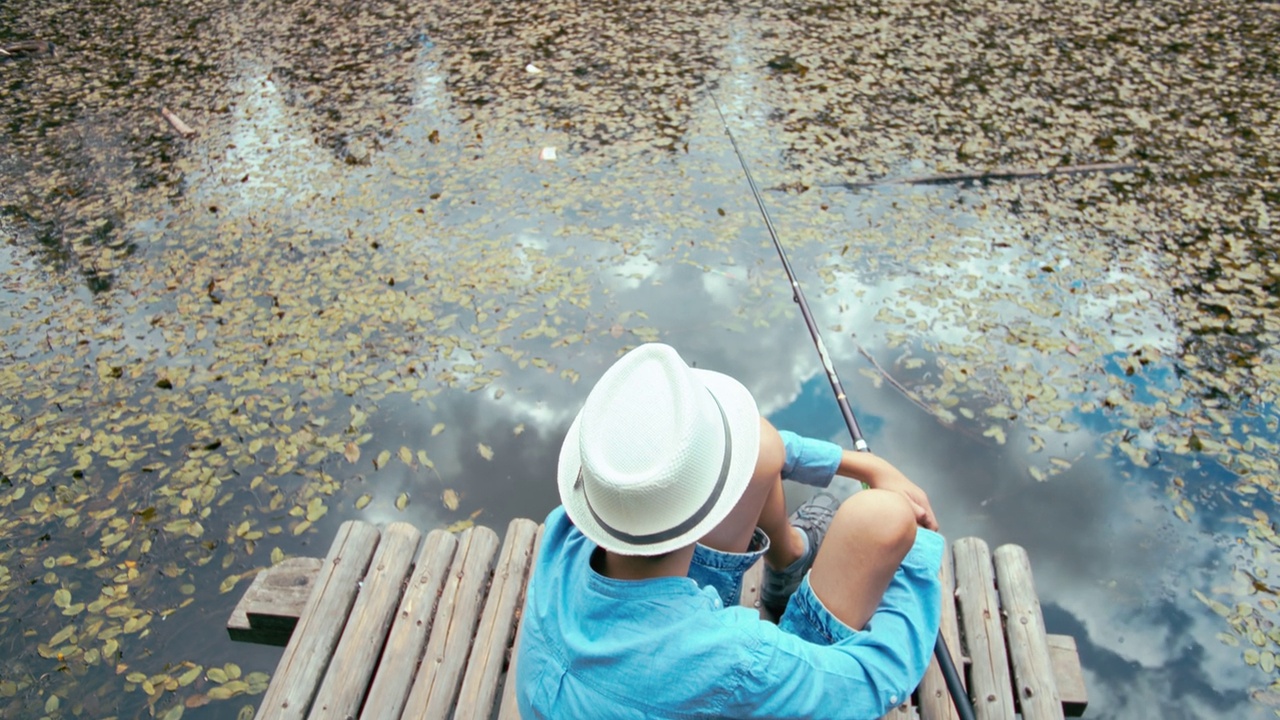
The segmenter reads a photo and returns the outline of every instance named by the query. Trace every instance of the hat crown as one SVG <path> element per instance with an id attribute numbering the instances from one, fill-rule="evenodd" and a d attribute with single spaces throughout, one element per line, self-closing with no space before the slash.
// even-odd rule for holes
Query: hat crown
<path id="1" fill-rule="evenodd" d="M 629 535 L 643 536 L 670 530 L 684 519 L 694 517 L 711 499 L 712 489 L 727 467 L 728 433 L 724 416 L 711 392 L 697 378 L 672 347 L 652 343 L 630 352 L 604 374 L 589 396 L 582 410 L 579 443 L 581 469 L 579 478 L 590 510 L 600 524 Z"/>

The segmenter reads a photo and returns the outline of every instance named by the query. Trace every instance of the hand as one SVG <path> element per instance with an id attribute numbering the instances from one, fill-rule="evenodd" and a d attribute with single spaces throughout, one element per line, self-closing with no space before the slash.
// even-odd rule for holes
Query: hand
<path id="1" fill-rule="evenodd" d="M 846 451 L 840 467 L 839 474 L 855 478 L 866 483 L 869 487 L 898 493 L 904 496 L 912 505 L 918 525 L 927 529 L 937 531 L 939 526 L 926 493 L 886 460 L 865 452 Z"/>

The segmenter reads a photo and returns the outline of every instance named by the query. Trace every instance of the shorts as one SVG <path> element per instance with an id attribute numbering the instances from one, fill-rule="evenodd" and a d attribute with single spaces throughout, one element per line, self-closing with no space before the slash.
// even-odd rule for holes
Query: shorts
<path id="1" fill-rule="evenodd" d="M 701 586 L 715 588 L 725 606 L 730 607 L 739 604 L 743 576 L 769 548 L 769 539 L 760 528 L 756 528 L 749 551 L 745 553 L 730 553 L 713 549 L 700 544 L 696 545 L 688 576 Z M 783 631 L 814 644 L 830 645 L 852 636 L 857 632 L 842 622 L 825 607 L 813 591 L 807 572 L 800 585 L 791 598 L 778 624 Z"/>

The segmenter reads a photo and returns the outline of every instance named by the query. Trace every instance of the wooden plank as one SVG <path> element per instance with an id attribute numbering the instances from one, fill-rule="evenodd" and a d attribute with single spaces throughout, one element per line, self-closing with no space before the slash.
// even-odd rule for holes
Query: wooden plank
<path id="1" fill-rule="evenodd" d="M 997 587 L 1006 622 L 1005 629 L 1015 688 L 1015 696 L 1024 720 L 1061 720 L 1064 716 L 1049 654 L 1043 617 L 1035 589 L 1028 556 L 1023 547 L 1009 544 L 997 548 L 994 554 Z"/>
<path id="2" fill-rule="evenodd" d="M 456 699 L 466 660 L 480 614 L 481 599 L 489 584 L 499 544 L 496 534 L 488 528 L 474 527 L 463 533 L 440 603 L 422 662 L 405 706 L 404 716 L 416 718 L 446 718 Z"/>
<path id="3" fill-rule="evenodd" d="M 500 558 L 493 577 L 467 665 L 453 717 L 457 720 L 488 720 L 492 715 L 500 677 L 506 663 L 519 604 L 522 599 L 527 575 L 532 563 L 531 551 L 539 526 L 529 519 L 514 519 L 508 526 Z"/>
<path id="4" fill-rule="evenodd" d="M 954 561 L 950 548 L 945 548 L 940 574 L 942 602 L 941 633 L 963 684 L 964 677 L 963 666 L 964 660 L 960 653 L 959 633 L 955 598 Z M 923 720 L 958 720 L 959 716 L 935 655 L 917 691 L 920 716 Z M 968 696 L 962 696 L 958 702 L 969 702 Z"/>
<path id="5" fill-rule="evenodd" d="M 1075 640 L 1072 636 L 1049 634 L 1046 638 L 1054 671 L 1054 675 L 1065 714 L 1070 717 L 1081 717 L 1087 708 L 1088 698 L 1082 669 Z"/>
<path id="6" fill-rule="evenodd" d="M 354 718 L 359 711 L 387 637 L 405 580 L 411 570 L 411 562 L 421 538 L 420 532 L 412 525 L 401 521 L 387 526 L 369 569 L 364 577 L 358 597 L 313 704 L 309 717 L 314 720 Z"/>
<path id="7" fill-rule="evenodd" d="M 324 561 L 318 558 L 297 557 L 286 559 L 256 575 L 226 623 L 231 640 L 246 642 L 253 642 L 283 646 L 287 643 L 308 599 L 316 577 Z"/>
<path id="8" fill-rule="evenodd" d="M 434 530 L 427 535 L 415 560 L 414 569 L 396 614 L 383 655 L 384 662 L 379 664 L 360 718 L 371 720 L 400 717 L 405 704 L 432 625 L 441 591 L 445 585 L 458 543 L 456 536 L 444 530 Z"/>
<path id="9" fill-rule="evenodd" d="M 309 709 L 355 600 L 359 582 L 368 567 L 378 541 L 379 533 L 375 527 L 364 522 L 348 521 L 342 523 L 316 580 L 310 597 L 278 665 L 256 715 L 257 720 L 301 720 Z"/>
<path id="10" fill-rule="evenodd" d="M 516 665 L 519 651 L 520 635 L 519 629 L 523 618 L 524 600 L 536 565 L 545 526 L 540 525 L 531 550 L 532 563 L 521 594 L 521 600 L 516 620 L 516 631 L 509 664 L 505 679 L 497 720 L 520 720 L 518 705 L 516 697 Z"/>
<path id="11" fill-rule="evenodd" d="M 1014 720 L 1012 685 L 1009 677 L 1008 662 L 988 545 L 980 539 L 971 537 L 958 540 L 953 545 L 960 621 L 966 641 L 971 664 L 969 692 L 974 701 L 975 717 L 979 720 Z"/>

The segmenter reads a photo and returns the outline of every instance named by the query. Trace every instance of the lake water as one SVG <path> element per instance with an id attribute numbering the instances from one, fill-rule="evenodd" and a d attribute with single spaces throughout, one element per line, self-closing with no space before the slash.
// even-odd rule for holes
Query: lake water
<path id="1" fill-rule="evenodd" d="M 287 555 L 322 555 L 342 520 L 411 521 L 423 529 L 544 516 L 557 502 L 552 480 L 561 438 L 597 376 L 624 350 L 651 339 L 673 344 L 689 361 L 742 379 L 775 425 L 848 444 L 830 390 L 716 110 L 718 99 L 759 184 L 870 443 L 929 492 L 945 534 L 1027 547 L 1049 630 L 1077 638 L 1094 718 L 1260 718 L 1280 715 L 1278 603 L 1276 341 L 1275 151 L 1276 12 L 1265 4 L 1147 3 L 1124 8 L 877 3 L 451 5 L 401 0 L 360 7 L 297 3 L 108 4 L 86 17 L 70 3 L 14 2 L 0 9 L 0 150 L 0 644 L 0 713 L 6 717 L 238 717 L 254 708 L 280 649 L 230 643 L 222 625 L 254 572 Z M 845 183 L 997 168 L 1036 170 L 1104 162 L 1133 164 L 1127 171 L 919 185 Z M 197 132 L 185 138 L 156 111 L 163 105 Z M 53 53 L 16 42 L 52 41 Z"/>

